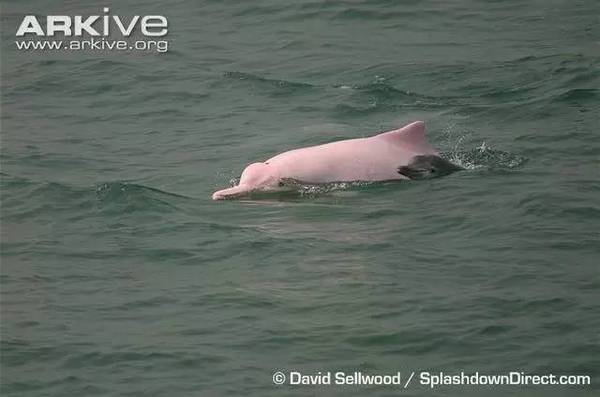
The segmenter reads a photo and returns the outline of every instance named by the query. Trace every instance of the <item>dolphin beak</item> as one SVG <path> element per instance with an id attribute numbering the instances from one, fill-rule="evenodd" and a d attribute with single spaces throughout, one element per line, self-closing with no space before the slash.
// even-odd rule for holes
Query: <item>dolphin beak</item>
<path id="1" fill-rule="evenodd" d="M 243 195 L 252 192 L 252 187 L 245 185 L 238 185 L 233 187 L 217 191 L 213 193 L 212 198 L 214 200 L 219 200 L 232 199 Z"/>

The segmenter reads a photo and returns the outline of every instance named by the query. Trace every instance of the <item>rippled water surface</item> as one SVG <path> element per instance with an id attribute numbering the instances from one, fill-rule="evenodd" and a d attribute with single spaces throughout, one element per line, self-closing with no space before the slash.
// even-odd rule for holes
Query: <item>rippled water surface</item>
<path id="1" fill-rule="evenodd" d="M 118 16 L 161 14 L 169 17 L 168 53 L 17 52 L 13 36 L 24 14 L 94 15 L 102 12 L 97 1 L 4 1 L 2 5 L 1 268 L 1 358 L 2 396 L 111 396 L 448 395 L 598 395 L 600 374 L 600 244 L 600 3 L 594 0 L 467 1 L 151 1 L 103 2 Z M 225 202 L 210 201 L 211 192 L 234 181 L 246 164 L 292 148 L 373 134 L 418 119 L 426 121 L 430 143 L 468 169 L 444 178 L 410 183 L 337 185 L 327 189 Z M 446 387 L 433 392 L 415 382 L 405 390 L 392 387 L 276 387 L 270 378 L 275 370 L 387 373 L 421 371 L 504 373 L 508 371 L 591 375 L 593 385 L 574 387 Z"/>

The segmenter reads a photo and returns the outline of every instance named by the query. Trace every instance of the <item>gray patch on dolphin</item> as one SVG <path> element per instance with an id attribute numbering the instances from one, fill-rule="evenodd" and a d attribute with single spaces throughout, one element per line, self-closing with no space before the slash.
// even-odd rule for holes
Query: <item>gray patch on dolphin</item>
<path id="1" fill-rule="evenodd" d="M 460 167 L 441 157 L 433 155 L 417 155 L 412 159 L 408 165 L 399 167 L 398 169 L 398 173 L 405 176 L 411 180 L 426 179 L 444 176 L 463 169 L 464 168 Z"/>

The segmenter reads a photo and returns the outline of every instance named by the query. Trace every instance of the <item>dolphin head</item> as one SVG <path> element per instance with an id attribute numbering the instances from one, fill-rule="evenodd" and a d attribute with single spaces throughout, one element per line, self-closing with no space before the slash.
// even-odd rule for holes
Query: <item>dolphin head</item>
<path id="1" fill-rule="evenodd" d="M 280 185 L 280 179 L 278 173 L 274 167 L 268 163 L 257 162 L 259 163 L 252 163 L 245 168 L 240 178 L 240 181 L 238 185 L 233 187 L 217 191 L 212 196 L 212 200 L 219 200 L 236 198 L 250 193 L 256 191 L 270 191 L 277 190 Z"/>

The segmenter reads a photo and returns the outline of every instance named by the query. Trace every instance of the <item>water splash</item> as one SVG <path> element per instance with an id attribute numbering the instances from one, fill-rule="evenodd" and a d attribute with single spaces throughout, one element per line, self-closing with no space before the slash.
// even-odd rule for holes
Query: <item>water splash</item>
<path id="1" fill-rule="evenodd" d="M 377 182 L 359 181 L 355 181 L 351 182 L 335 182 L 323 184 L 314 185 L 308 184 L 298 184 L 298 193 L 303 197 L 313 197 L 317 195 L 325 194 L 340 191 L 346 191 L 364 187 L 365 187 L 373 184 Z"/>
<path id="2" fill-rule="evenodd" d="M 500 150 L 494 149 L 484 141 L 478 146 L 469 150 L 459 150 L 462 141 L 457 143 L 453 150 L 449 152 L 443 152 L 442 155 L 453 163 L 462 167 L 468 170 L 510 170 L 519 168 L 525 164 L 528 160 L 526 157 Z"/>

